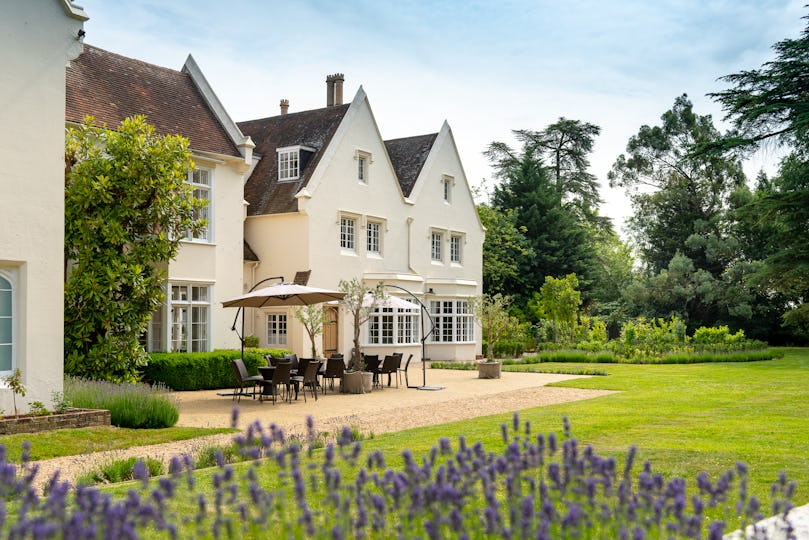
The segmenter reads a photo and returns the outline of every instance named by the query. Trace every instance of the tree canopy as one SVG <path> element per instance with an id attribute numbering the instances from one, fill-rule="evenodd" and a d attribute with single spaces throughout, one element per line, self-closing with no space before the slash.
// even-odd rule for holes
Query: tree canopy
<path id="1" fill-rule="evenodd" d="M 83 377 L 116 381 L 135 380 L 147 357 L 138 341 L 155 309 L 164 301 L 166 264 L 176 256 L 181 237 L 187 231 L 198 232 L 205 222 L 194 217 L 200 206 L 186 180 L 193 166 L 187 140 L 179 136 L 158 136 L 142 115 L 124 120 L 115 131 L 95 126 L 90 117 L 85 124 L 68 130 L 66 142 L 65 197 L 65 246 L 66 268 L 65 299 L 65 369 L 67 373 Z"/>

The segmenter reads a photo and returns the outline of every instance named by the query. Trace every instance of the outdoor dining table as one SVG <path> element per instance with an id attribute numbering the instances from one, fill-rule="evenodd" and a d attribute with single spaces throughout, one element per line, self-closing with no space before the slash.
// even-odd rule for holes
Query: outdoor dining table
<path id="1" fill-rule="evenodd" d="M 272 381 L 275 369 L 275 366 L 258 366 L 258 370 L 265 381 Z M 272 387 L 269 385 L 262 385 L 262 390 L 261 394 L 264 396 L 272 396 Z M 290 385 L 294 387 L 295 393 L 295 399 L 298 400 L 298 392 L 299 390 L 297 381 L 290 381 Z M 291 373 L 295 373 L 294 371 Z"/>

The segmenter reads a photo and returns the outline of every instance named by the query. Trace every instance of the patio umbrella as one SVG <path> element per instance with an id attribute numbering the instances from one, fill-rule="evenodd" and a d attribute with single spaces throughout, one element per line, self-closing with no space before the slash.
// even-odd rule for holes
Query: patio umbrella
<path id="1" fill-rule="evenodd" d="M 345 293 L 286 282 L 282 282 L 251 291 L 241 296 L 223 302 L 223 307 L 238 307 L 242 316 L 240 342 L 241 340 L 241 356 L 244 360 L 244 308 L 249 307 L 258 308 L 270 306 L 297 306 L 314 304 L 343 299 Z M 239 312 L 237 312 L 232 331 L 236 329 L 235 323 L 238 318 Z"/>
<path id="2" fill-rule="evenodd" d="M 258 308 L 272 306 L 295 306 L 315 304 L 342 299 L 345 293 L 291 283 L 283 282 L 264 287 L 227 301 L 223 302 L 223 307 L 249 307 Z"/>

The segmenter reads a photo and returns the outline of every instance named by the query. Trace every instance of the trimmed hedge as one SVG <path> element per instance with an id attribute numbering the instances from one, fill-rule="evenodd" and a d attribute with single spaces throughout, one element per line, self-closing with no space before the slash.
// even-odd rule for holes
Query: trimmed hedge
<path id="1" fill-rule="evenodd" d="M 183 391 L 234 388 L 237 384 L 231 368 L 231 360 L 240 358 L 241 354 L 240 350 L 217 350 L 207 353 L 151 353 L 149 362 L 143 371 L 143 380 L 152 383 L 161 383 L 174 391 Z M 279 357 L 291 351 L 280 349 L 245 349 L 244 361 L 249 375 L 258 375 L 258 366 L 267 365 L 264 355 L 269 354 Z"/>

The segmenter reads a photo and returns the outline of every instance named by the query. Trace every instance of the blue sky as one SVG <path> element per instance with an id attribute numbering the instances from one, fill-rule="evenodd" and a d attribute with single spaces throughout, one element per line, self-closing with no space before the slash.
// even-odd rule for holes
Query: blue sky
<path id="1" fill-rule="evenodd" d="M 688 93 L 698 114 L 712 114 L 721 128 L 722 111 L 704 95 L 724 87 L 717 77 L 745 69 L 752 69 L 772 58 L 771 45 L 787 37 L 797 37 L 804 26 L 804 0 L 740 0 L 570 1 L 344 0 L 230 1 L 190 0 L 77 0 L 91 18 L 85 25 L 87 43 L 151 63 L 179 69 L 190 52 L 235 121 L 277 115 L 280 98 L 290 99 L 290 112 L 325 107 L 325 76 L 337 72 L 345 73 L 345 100 L 350 100 L 361 84 L 367 94 L 384 139 L 436 132 L 446 118 L 452 128 L 470 184 L 493 183 L 492 172 L 481 152 L 494 140 L 512 143 L 511 129 L 540 130 L 562 116 L 594 123 L 602 128 L 592 158 L 592 171 L 602 183 L 602 213 L 615 218 L 617 228 L 631 210 L 623 192 L 607 189 L 606 173 L 642 124 L 654 125 L 680 94 Z M 772 165 L 773 156 L 765 153 L 755 155 L 747 166 L 748 174 Z"/>

